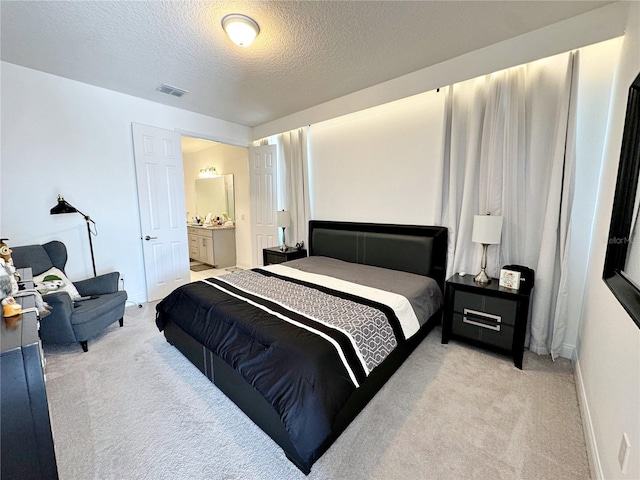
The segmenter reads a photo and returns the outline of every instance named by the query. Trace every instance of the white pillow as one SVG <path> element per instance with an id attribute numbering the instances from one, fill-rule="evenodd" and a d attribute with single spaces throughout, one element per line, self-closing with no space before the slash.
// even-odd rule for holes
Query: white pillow
<path id="1" fill-rule="evenodd" d="M 66 291 L 70 296 L 72 300 L 79 300 L 81 297 L 74 285 L 65 275 L 62 271 L 54 267 L 47 271 L 33 278 L 36 288 L 42 295 L 62 291 Z"/>

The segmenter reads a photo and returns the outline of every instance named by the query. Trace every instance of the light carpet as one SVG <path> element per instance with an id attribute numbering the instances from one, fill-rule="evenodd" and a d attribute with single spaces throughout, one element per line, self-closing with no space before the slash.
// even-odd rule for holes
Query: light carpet
<path id="1" fill-rule="evenodd" d="M 556 361 L 525 352 L 524 371 L 517 370 L 509 358 L 454 342 L 441 346 L 439 328 L 433 331 L 312 469 L 309 480 L 324 479 L 589 479 L 590 475 L 571 364 L 563 359 Z M 82 353 L 80 346 L 45 347 L 48 396 L 60 479 L 305 479 L 304 475 L 286 459 L 283 451 L 193 366 L 157 330 L 154 323 L 155 304 L 145 304 L 143 308 L 127 307 L 124 328 L 116 324 L 89 342 L 89 353 Z"/>

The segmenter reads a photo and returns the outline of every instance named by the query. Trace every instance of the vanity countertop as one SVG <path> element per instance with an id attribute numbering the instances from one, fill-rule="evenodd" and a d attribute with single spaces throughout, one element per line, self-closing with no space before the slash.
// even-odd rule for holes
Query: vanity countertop
<path id="1" fill-rule="evenodd" d="M 193 224 L 187 224 L 188 228 L 204 229 L 209 230 L 216 230 L 231 229 L 235 229 L 235 225 L 225 226 L 226 225 L 213 226 L 209 226 Z"/>

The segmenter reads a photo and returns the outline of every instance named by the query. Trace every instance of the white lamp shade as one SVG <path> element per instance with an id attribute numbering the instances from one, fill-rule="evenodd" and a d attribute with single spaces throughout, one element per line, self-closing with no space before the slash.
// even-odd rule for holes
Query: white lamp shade
<path id="1" fill-rule="evenodd" d="M 472 241 L 476 243 L 487 244 L 499 244 L 501 239 L 501 233 L 503 221 L 503 217 L 499 215 L 475 215 L 474 220 L 472 237 Z"/>
<path id="2" fill-rule="evenodd" d="M 258 24 L 252 19 L 244 15 L 238 14 L 231 14 L 226 16 L 222 20 L 222 25 L 227 34 L 233 42 L 240 46 L 245 47 L 251 45 L 260 30 Z"/>
<path id="3" fill-rule="evenodd" d="M 277 227 L 281 228 L 285 228 L 289 226 L 290 222 L 290 216 L 288 211 L 287 211 L 281 210 L 283 211 L 277 211 L 277 215 L 276 219 Z"/>

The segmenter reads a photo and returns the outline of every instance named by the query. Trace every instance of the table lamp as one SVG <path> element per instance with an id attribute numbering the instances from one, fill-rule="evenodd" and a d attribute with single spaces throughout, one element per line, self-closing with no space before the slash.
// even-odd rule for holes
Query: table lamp
<path id="1" fill-rule="evenodd" d="M 487 249 L 489 245 L 500 243 L 503 217 L 499 215 L 490 215 L 489 213 L 485 215 L 475 215 L 474 218 L 472 238 L 473 242 L 482 244 L 483 250 L 481 265 L 481 270 L 474 279 L 476 283 L 485 285 L 490 283 L 490 279 L 486 273 L 487 259 Z"/>
<path id="2" fill-rule="evenodd" d="M 288 211 L 283 210 L 281 211 L 277 211 L 277 216 L 276 220 L 278 228 L 282 228 L 282 243 L 280 246 L 280 251 L 286 251 L 288 247 L 287 247 L 285 239 L 285 229 L 289 226 L 290 222 L 290 215 Z"/>

